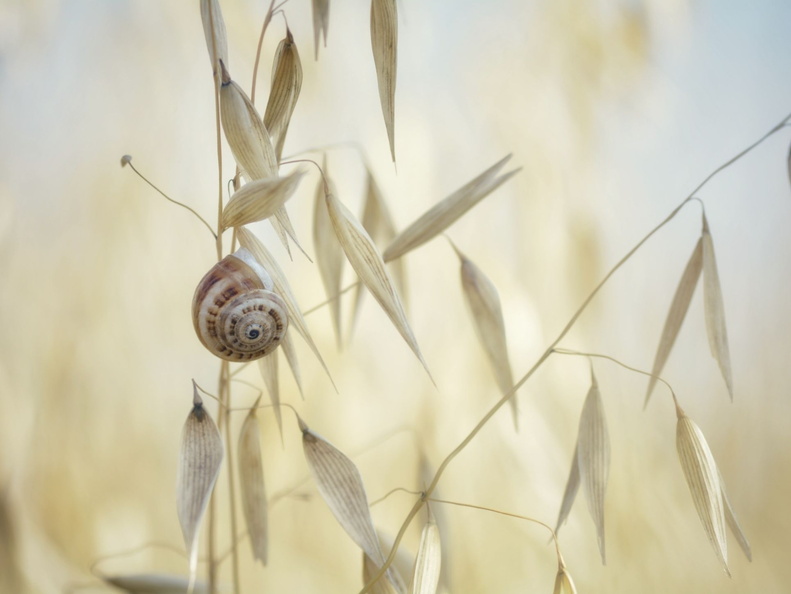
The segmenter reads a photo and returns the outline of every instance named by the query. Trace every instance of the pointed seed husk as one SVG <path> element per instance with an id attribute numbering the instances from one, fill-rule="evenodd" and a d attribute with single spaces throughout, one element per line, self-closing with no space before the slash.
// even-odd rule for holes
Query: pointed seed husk
<path id="1" fill-rule="evenodd" d="M 342 345 L 341 332 L 341 297 L 340 293 L 344 259 L 341 247 L 334 231 L 325 197 L 324 181 L 320 179 L 316 189 L 314 208 L 313 231 L 314 248 L 316 255 L 316 260 L 328 300 L 333 300 L 328 306 L 335 331 L 338 348 Z M 323 164 L 323 170 L 327 176 L 327 165 L 325 157 Z"/>
<path id="2" fill-rule="evenodd" d="M 565 567 L 561 567 L 558 571 L 553 591 L 553 594 L 577 594 L 577 590 L 572 578 Z"/>
<path id="3" fill-rule="evenodd" d="M 432 517 L 423 528 L 415 564 L 411 594 L 435 594 L 438 588 L 441 565 L 441 546 L 439 529 Z"/>
<path id="4" fill-rule="evenodd" d="M 283 440 L 282 417 L 280 403 L 280 399 L 278 369 L 278 358 L 277 354 L 278 350 L 275 350 L 258 360 L 259 369 L 264 383 L 269 394 L 278 428 Z"/>
<path id="5" fill-rule="evenodd" d="M 246 94 L 230 77 L 224 64 L 221 64 L 223 77 L 220 92 L 220 108 L 223 131 L 237 163 L 248 181 L 276 177 L 278 168 L 277 161 L 271 139 L 262 119 Z"/>
<path id="6" fill-rule="evenodd" d="M 596 527 L 598 544 L 603 564 L 606 564 L 604 515 L 604 507 L 610 460 L 610 445 L 602 398 L 596 379 L 591 369 L 592 384 L 584 403 L 580 420 L 577 453 L 580 481 L 590 513 Z"/>
<path id="7" fill-rule="evenodd" d="M 279 163 L 289 124 L 301 90 L 303 75 L 300 59 L 291 31 L 287 28 L 285 37 L 279 44 L 275 53 L 270 93 L 264 117 L 264 123 L 272 138 L 276 156 Z"/>
<path id="8" fill-rule="evenodd" d="M 721 474 L 717 474 L 720 482 L 722 500 L 724 505 L 726 523 L 730 528 L 736 539 L 746 558 L 751 562 L 752 560 L 751 546 L 742 529 L 728 496 L 724 481 Z"/>
<path id="9" fill-rule="evenodd" d="M 568 479 L 565 489 L 555 529 L 556 534 L 565 522 L 571 509 L 578 491 L 580 483 L 580 479 L 578 459 L 578 453 L 579 447 L 578 443 L 575 447 Z"/>
<path id="10" fill-rule="evenodd" d="M 520 169 L 513 170 L 498 177 L 497 173 L 512 156 L 508 155 L 478 176 L 430 209 L 404 230 L 393 240 L 383 254 L 386 263 L 400 257 L 433 238 L 443 231 L 486 196 L 517 173 Z"/>
<path id="11" fill-rule="evenodd" d="M 430 374 L 408 322 L 399 297 L 382 258 L 369 235 L 348 209 L 333 194 L 326 194 L 326 204 L 335 234 L 348 260 L 362 282 L 378 302 L 428 373 Z"/>
<path id="12" fill-rule="evenodd" d="M 453 245 L 461 263 L 461 280 L 464 296 L 471 314 L 476 335 L 485 352 L 494 372 L 498 386 L 502 394 L 509 392 L 514 386 L 513 375 L 509 360 L 504 321 L 498 291 L 487 275 Z M 510 403 L 515 429 L 518 430 L 518 411 L 516 394 L 511 394 Z"/>
<path id="13" fill-rule="evenodd" d="M 398 30 L 396 0 L 372 0 L 370 21 L 372 50 L 376 69 L 380 101 L 387 132 L 392 160 L 395 162 L 394 138 L 394 112 L 397 65 L 397 56 Z"/>
<path id="14" fill-rule="evenodd" d="M 238 450 L 238 463 L 242 505 L 248 534 L 252 548 L 253 558 L 260 561 L 263 565 L 267 565 L 268 547 L 268 521 L 267 502 L 264 479 L 260 440 L 260 429 L 256 412 L 257 402 L 245 418 L 240 432 Z"/>
<path id="15" fill-rule="evenodd" d="M 203 28 L 213 72 L 216 77 L 220 72 L 220 60 L 228 67 L 229 66 L 227 35 L 223 17 L 218 0 L 200 0 L 200 9 Z"/>
<path id="16" fill-rule="evenodd" d="M 188 577 L 164 574 L 128 574 L 130 575 L 100 576 L 103 581 L 131 594 L 183 594 L 188 591 L 190 582 Z M 191 591 L 195 594 L 209 594 L 209 589 L 205 582 L 196 582 Z"/>
<path id="17" fill-rule="evenodd" d="M 356 466 L 348 457 L 322 437 L 301 423 L 304 453 L 310 470 L 320 494 L 341 526 L 351 538 L 371 559 L 378 567 L 382 566 L 384 559 L 370 513 L 369 506 L 362 478 Z"/>
<path id="18" fill-rule="evenodd" d="M 223 210 L 222 219 L 223 230 L 233 227 L 238 227 L 266 219 L 274 215 L 281 215 L 286 211 L 278 212 L 293 194 L 305 172 L 300 170 L 296 170 L 285 176 L 260 179 L 254 180 L 247 183 L 235 192 Z M 293 239 L 293 230 L 289 220 L 287 230 Z"/>
<path id="19" fill-rule="evenodd" d="M 725 510 L 717 465 L 703 434 L 697 425 L 677 407 L 677 448 L 680 462 L 700 520 L 716 554 L 726 573 L 730 575 L 727 563 L 727 545 L 725 529 Z"/>
<path id="20" fill-rule="evenodd" d="M 329 371 L 308 329 L 307 324 L 295 296 L 281 267 L 259 239 L 250 231 L 244 228 L 239 228 L 236 233 L 241 246 L 249 250 L 270 274 L 274 285 L 274 291 L 279 294 L 286 304 L 289 316 L 289 328 L 295 328 L 307 343 L 332 382 Z"/>
<path id="21" fill-rule="evenodd" d="M 727 337 L 723 299 L 716 261 L 713 243 L 705 213 L 703 217 L 703 229 L 702 233 L 703 253 L 704 305 L 706 324 L 710 348 L 712 355 L 718 363 L 730 397 L 733 401 L 733 392 L 732 371 Z"/>
<path id="22" fill-rule="evenodd" d="M 312 6 L 315 52 L 315 58 L 317 61 L 320 42 L 320 37 L 323 37 L 324 46 L 326 47 L 328 29 L 330 4 L 329 0 L 312 0 Z"/>
<path id="23" fill-rule="evenodd" d="M 208 412 L 204 409 L 202 401 L 195 386 L 192 410 L 188 416 L 183 429 L 177 476 L 177 512 L 190 562 L 190 570 L 193 574 L 197 568 L 198 546 L 198 532 L 216 480 L 219 473 L 224 452 L 221 438 L 218 429 Z"/>
<path id="24" fill-rule="evenodd" d="M 701 274 L 703 263 L 703 240 L 702 237 L 697 243 L 687 264 L 678 285 L 664 325 L 652 370 L 652 376 L 649 382 L 644 404 L 644 408 L 648 403 L 652 392 L 668 358 L 686 315 Z"/>
<path id="25" fill-rule="evenodd" d="M 292 335 L 287 331 L 281 343 L 281 347 L 293 376 L 301 397 L 304 401 L 304 395 L 301 377 L 301 370 L 297 356 L 296 350 L 293 343 Z"/>

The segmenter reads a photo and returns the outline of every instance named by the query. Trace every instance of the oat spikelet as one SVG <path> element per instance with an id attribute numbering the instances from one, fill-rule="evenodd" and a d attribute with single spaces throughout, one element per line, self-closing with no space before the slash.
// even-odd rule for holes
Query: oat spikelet
<path id="1" fill-rule="evenodd" d="M 238 450 L 238 463 L 242 505 L 247 529 L 252 549 L 254 559 L 261 561 L 262 565 L 267 565 L 268 547 L 268 522 L 267 501 L 265 489 L 260 440 L 260 430 L 256 410 L 258 400 L 246 417 L 240 432 Z"/>
<path id="2" fill-rule="evenodd" d="M 710 348 L 712 355 L 717 361 L 726 384 L 731 400 L 733 400 L 733 392 L 732 371 L 727 337 L 723 299 L 716 261 L 713 243 L 707 220 L 704 212 L 702 237 L 703 251 L 704 304 L 706 324 Z"/>
<path id="3" fill-rule="evenodd" d="M 729 526 L 745 556 L 750 561 L 752 561 L 752 556 L 750 543 L 746 537 L 730 502 L 722 475 L 718 473 L 721 490 L 721 495 L 725 510 L 725 517 L 727 525 Z"/>
<path id="4" fill-rule="evenodd" d="M 577 589 L 571 576 L 561 559 L 559 566 L 553 591 L 553 594 L 577 594 Z"/>
<path id="5" fill-rule="evenodd" d="M 244 91 L 231 78 L 222 62 L 222 84 L 220 92 L 220 102 L 221 120 L 226 139 L 237 163 L 249 181 L 260 179 L 276 177 L 278 168 L 275 154 L 269 134 L 259 114 Z"/>
<path id="6" fill-rule="evenodd" d="M 400 257 L 433 238 L 448 227 L 481 200 L 518 172 L 519 168 L 497 177 L 498 172 L 512 155 L 508 155 L 474 179 L 434 206 L 399 234 L 382 254 L 386 263 Z"/>
<path id="7" fill-rule="evenodd" d="M 301 90 L 303 75 L 300 59 L 291 31 L 287 27 L 286 36 L 279 44 L 275 54 L 270 94 L 264 116 L 264 124 L 271 135 L 277 160 L 280 161 L 289 124 Z"/>
<path id="8" fill-rule="evenodd" d="M 431 517 L 422 530 L 421 538 L 416 558 L 411 593 L 416 594 L 435 594 L 438 588 L 441 565 L 441 546 L 439 528 Z"/>
<path id="9" fill-rule="evenodd" d="M 198 531 L 220 469 L 224 453 L 220 434 L 214 422 L 204 407 L 196 387 L 194 387 L 193 407 L 184 425 L 180 450 L 176 492 L 177 496 L 177 511 L 190 563 L 190 572 L 194 575 L 197 568 L 198 552 Z"/>
<path id="10" fill-rule="evenodd" d="M 383 260 L 367 232 L 348 209 L 332 194 L 326 194 L 326 204 L 335 234 L 347 258 L 362 282 L 378 302 L 430 376 L 429 371 L 407 319 L 400 300 L 393 283 L 387 271 Z"/>
<path id="11" fill-rule="evenodd" d="M 275 291 L 279 294 L 286 304 L 289 316 L 289 329 L 295 328 L 306 341 L 332 382 L 329 371 L 308 329 L 306 321 L 285 275 L 275 259 L 257 237 L 250 230 L 243 228 L 237 228 L 237 237 L 241 246 L 249 250 L 260 264 L 268 271 L 273 282 Z"/>
<path id="12" fill-rule="evenodd" d="M 397 62 L 397 40 L 398 34 L 396 0 L 371 0 L 371 41 L 377 76 L 380 100 L 388 137 L 392 160 L 395 162 L 394 135 L 394 115 Z"/>
<path id="13" fill-rule="evenodd" d="M 592 384 L 585 401 L 580 420 L 577 451 L 580 483 L 587 502 L 589 511 L 596 527 L 598 544 L 603 564 L 606 564 L 604 518 L 604 502 L 609 472 L 610 456 L 610 445 L 602 399 L 595 376 L 591 370 Z"/>
<path id="14" fill-rule="evenodd" d="M 223 230 L 233 227 L 238 227 L 266 219 L 278 213 L 285 203 L 295 192 L 304 173 L 301 169 L 295 171 L 283 177 L 275 177 L 259 179 L 251 181 L 235 192 L 224 209 L 222 215 L 222 224 Z M 288 222 L 287 232 L 293 237 L 293 229 Z"/>
<path id="15" fill-rule="evenodd" d="M 498 291 L 489 278 L 453 244 L 461 263 L 461 279 L 464 296 L 469 308 L 477 337 L 485 352 L 494 372 L 498 386 L 502 394 L 509 392 L 514 385 L 512 370 L 509 361 L 504 321 Z M 510 402 L 515 428 L 518 431 L 518 414 L 516 394 L 512 394 Z"/>
<path id="16" fill-rule="evenodd" d="M 556 534 L 565 522 L 571 509 L 579 488 L 580 480 L 578 457 L 579 444 L 576 444 L 572 460 L 571 468 L 565 489 L 555 529 Z"/>
<path id="17" fill-rule="evenodd" d="M 703 434 L 699 427 L 677 406 L 677 449 L 681 465 L 691 493 L 696 510 L 706 533 L 726 573 L 730 576 L 727 561 L 727 545 L 725 529 L 725 507 L 723 503 L 722 492 L 717 465 Z"/>
<path id="18" fill-rule="evenodd" d="M 328 29 L 330 4 L 328 0 L 312 0 L 313 26 L 314 32 L 315 54 L 316 61 L 318 56 L 320 41 L 320 37 L 323 37 L 324 46 L 326 47 Z"/>
<path id="19" fill-rule="evenodd" d="M 107 576 L 99 576 L 105 582 L 129 593 L 134 594 L 154 593 L 159 594 L 179 594 L 187 592 L 190 586 L 190 582 L 188 578 L 182 576 L 162 574 L 129 574 L 131 575 Z M 209 589 L 207 584 L 203 582 L 196 582 L 190 591 L 196 594 L 209 594 Z"/>
<path id="20" fill-rule="evenodd" d="M 341 303 L 340 292 L 344 261 L 341 247 L 335 235 L 325 199 L 325 190 L 324 181 L 320 179 L 317 186 L 315 194 L 313 228 L 314 249 L 316 253 L 316 260 L 325 290 L 328 299 L 333 301 L 328 305 L 336 334 L 337 342 L 339 349 L 342 343 L 341 330 Z M 327 179 L 327 161 L 325 156 L 322 168 Z M 327 181 L 331 192 L 332 188 L 331 182 Z"/>
<path id="21" fill-rule="evenodd" d="M 218 0 L 200 0 L 201 17 L 206 41 L 213 72 L 215 76 L 219 74 L 220 70 L 220 60 L 228 67 L 229 63 L 228 54 L 227 34 L 224 21 Z"/>
<path id="22" fill-rule="evenodd" d="M 379 569 L 385 561 L 374 526 L 362 478 L 355 464 L 344 454 L 325 439 L 308 428 L 300 418 L 300 426 L 303 436 L 303 447 L 307 462 L 320 494 L 339 523 L 351 538 Z M 391 577 L 390 579 L 397 588 L 397 580 Z"/>
<path id="23" fill-rule="evenodd" d="M 654 377 L 650 378 L 644 404 L 646 407 L 657 381 L 657 377 L 660 376 L 674 344 L 686 315 L 701 274 L 703 263 L 703 242 L 702 237 L 697 243 L 683 273 L 678 285 L 665 322 L 651 373 Z"/>

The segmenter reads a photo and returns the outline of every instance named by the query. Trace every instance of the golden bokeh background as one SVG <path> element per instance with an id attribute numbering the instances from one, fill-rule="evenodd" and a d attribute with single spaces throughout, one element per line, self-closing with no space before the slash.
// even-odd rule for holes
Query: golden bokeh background
<path id="1" fill-rule="evenodd" d="M 196 341 L 188 309 L 195 284 L 214 261 L 213 239 L 191 215 L 165 202 L 118 162 L 125 153 L 166 192 L 214 220 L 217 171 L 211 76 L 197 2 L 4 0 L 0 8 L 0 592 L 109 591 L 90 575 L 92 564 L 112 554 L 148 545 L 131 554 L 102 561 L 95 570 L 106 574 L 186 572 L 185 558 L 154 543 L 183 547 L 175 509 L 175 478 L 181 427 L 191 407 L 191 378 L 211 390 L 220 366 Z M 787 32 L 791 8 L 784 2 L 586 1 L 401 2 L 396 117 L 397 173 L 390 162 L 370 52 L 368 3 L 332 1 L 328 43 L 314 62 L 310 2 L 293 0 L 284 7 L 304 64 L 305 80 L 286 143 L 286 154 L 346 141 L 363 146 L 399 228 L 506 154 L 523 171 L 455 224 L 447 233 L 500 289 L 515 375 L 525 373 L 606 271 L 711 171 L 756 140 L 791 111 L 791 42 Z M 791 194 L 785 169 L 790 135 L 784 129 L 703 188 L 723 285 L 735 381 L 733 405 L 708 349 L 700 288 L 664 374 L 708 439 L 754 551 L 750 564 L 730 539 L 731 580 L 724 575 L 700 525 L 675 453 L 675 415 L 668 394 L 659 388 L 643 412 L 645 379 L 604 361 L 595 362 L 609 423 L 612 459 L 606 507 L 608 566 L 600 563 L 592 522 L 580 495 L 560 536 L 564 556 L 581 592 L 784 592 L 791 581 L 791 440 L 788 389 Z M 455 254 L 440 238 L 407 256 L 409 317 L 437 385 L 436 389 L 372 299 L 366 299 L 352 338 L 338 352 L 326 310 L 309 315 L 310 327 L 338 387 L 337 394 L 305 344 L 298 341 L 305 400 L 282 365 L 283 396 L 309 425 L 355 459 L 373 501 L 396 487 L 417 490 L 497 398 L 495 384 L 464 307 Z M 551 358 L 519 394 L 521 431 L 515 434 L 508 411 L 500 412 L 451 466 L 439 486 L 437 496 L 556 522 L 590 373 L 583 358 Z M 243 591 L 349 593 L 361 587 L 360 553 L 335 522 L 309 481 L 294 415 L 286 414 L 282 441 L 270 411 L 261 411 L 267 488 L 272 498 L 269 566 L 254 566 L 246 541 L 240 544 Z M 611 355 L 642 369 L 650 368 L 667 308 L 700 229 L 700 207 L 692 203 L 614 277 L 561 345 Z M 445 547 L 444 586 L 447 592 L 551 592 L 556 566 L 546 533 L 534 525 L 474 510 L 434 505 Z M 247 90 L 265 2 L 222 1 L 230 39 L 231 72 Z M 282 264 L 305 310 L 324 300 L 317 268 L 297 252 L 292 263 L 265 224 L 254 227 Z M 343 202 L 359 213 L 365 171 L 355 150 L 339 147 L 329 152 L 329 170 Z M 309 254 L 315 172 L 288 205 L 298 233 Z M 393 536 L 414 499 L 398 492 L 372 508 L 377 527 Z M 273 51 L 285 28 L 278 17 L 265 42 L 258 108 L 262 109 Z M 228 548 L 226 476 L 218 479 L 220 550 Z M 234 386 L 234 404 L 252 405 L 255 389 Z M 404 548 L 414 554 L 420 523 L 409 531 Z M 253 365 L 239 375 L 261 386 Z M 225 150 L 224 180 L 232 176 L 230 151 Z M 221 572 L 224 591 L 231 591 L 227 562 Z"/>

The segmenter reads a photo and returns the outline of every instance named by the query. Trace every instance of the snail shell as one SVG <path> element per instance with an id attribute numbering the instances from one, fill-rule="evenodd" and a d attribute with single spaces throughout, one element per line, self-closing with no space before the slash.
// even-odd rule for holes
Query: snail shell
<path id="1" fill-rule="evenodd" d="M 197 335 L 205 347 L 218 357 L 231 361 L 248 361 L 258 359 L 272 352 L 284 338 L 288 326 L 287 309 L 281 297 L 272 291 L 273 283 L 269 275 L 248 250 L 243 248 L 219 262 L 205 275 L 196 288 L 192 306 L 193 321 Z"/>

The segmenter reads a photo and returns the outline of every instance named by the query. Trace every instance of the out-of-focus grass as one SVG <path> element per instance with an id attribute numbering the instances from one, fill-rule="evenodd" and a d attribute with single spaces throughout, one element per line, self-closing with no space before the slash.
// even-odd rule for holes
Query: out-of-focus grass
<path id="1" fill-rule="evenodd" d="M 195 340 L 188 313 L 192 290 L 215 256 L 211 237 L 192 217 L 162 201 L 117 163 L 124 152 L 166 191 L 212 218 L 215 211 L 216 177 L 211 79 L 197 7 L 148 3 L 8 3 L 0 9 L 0 323 L 0 588 L 50 592 L 88 578 L 87 567 L 102 556 L 152 541 L 181 542 L 174 501 L 177 442 L 191 402 L 190 378 L 213 387 L 218 366 Z M 389 163 L 368 39 L 368 7 L 333 3 L 328 46 L 313 63 L 308 2 L 288 4 L 289 22 L 304 60 L 305 81 L 285 151 L 352 139 L 367 148 L 398 225 L 403 225 L 508 151 L 525 170 L 448 232 L 500 288 L 515 374 L 525 371 L 603 273 L 705 175 L 762 134 L 788 111 L 788 38 L 778 25 L 788 9 L 768 3 L 744 16 L 730 7 L 669 8 L 648 2 L 635 12 L 595 11 L 582 1 L 561 2 L 403 5 L 396 114 L 397 177 Z M 704 190 L 725 293 L 736 388 L 732 406 L 708 350 L 698 294 L 665 373 L 712 446 L 755 555 L 750 565 L 731 547 L 733 580 L 723 575 L 701 529 L 677 461 L 671 400 L 659 389 L 643 413 L 644 380 L 605 363 L 596 363 L 614 446 L 606 513 L 609 566 L 601 568 L 586 506 L 578 500 L 560 537 L 565 557 L 581 591 L 700 592 L 781 591 L 791 578 L 784 554 L 791 546 L 787 374 L 790 211 L 784 161 L 788 139 L 779 134 Z M 299 345 L 307 396 L 303 403 L 287 378 L 285 395 L 312 427 L 355 458 L 373 500 L 396 486 L 420 489 L 419 452 L 434 466 L 460 441 L 498 394 L 463 307 L 455 255 L 439 240 L 408 256 L 410 318 L 439 388 L 434 388 L 371 299 L 367 299 L 352 343 L 338 354 L 325 311 L 308 319 L 340 391 L 337 395 L 306 347 Z M 451 467 L 437 491 L 444 498 L 486 505 L 555 522 L 587 384 L 586 362 L 565 357 L 551 360 L 520 393 L 522 432 L 514 436 L 508 414 L 500 413 Z M 648 369 L 675 285 L 699 231 L 699 215 L 692 206 L 612 280 L 563 346 L 607 353 Z M 242 543 L 244 590 L 349 592 L 359 585 L 360 556 L 308 483 L 272 506 L 270 567 L 256 568 Z M 556 568 L 545 534 L 531 526 L 474 511 L 439 507 L 448 582 L 453 592 L 550 590 Z M 295 425 L 287 421 L 283 448 L 272 419 L 262 412 L 267 486 L 271 494 L 300 485 L 307 474 Z M 234 75 L 247 87 L 263 7 L 225 3 Z M 106 572 L 185 571 L 186 562 L 176 554 L 152 548 L 100 566 Z M 324 300 L 316 269 L 299 256 L 291 264 L 262 225 L 305 308 Z M 363 180 L 359 161 L 347 150 L 332 154 L 331 171 L 344 201 L 356 208 Z M 392 535 L 412 502 L 401 493 L 374 507 L 374 519 Z M 310 181 L 289 205 L 300 236 L 308 239 L 312 191 Z M 253 403 L 255 392 L 240 385 L 234 396 L 240 405 Z M 265 51 L 267 63 L 281 30 L 277 22 Z M 412 531 L 405 545 L 414 552 L 418 531 Z M 380 440 L 404 425 L 416 430 Z"/>

